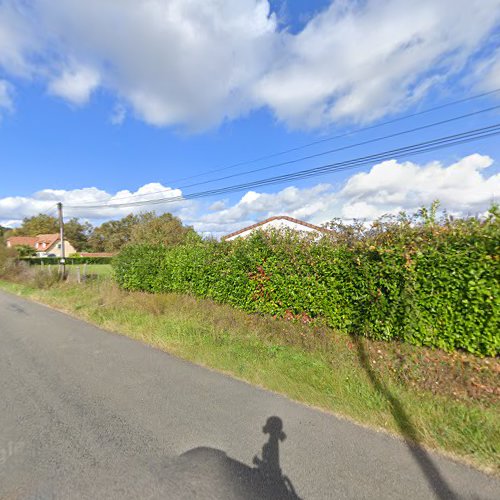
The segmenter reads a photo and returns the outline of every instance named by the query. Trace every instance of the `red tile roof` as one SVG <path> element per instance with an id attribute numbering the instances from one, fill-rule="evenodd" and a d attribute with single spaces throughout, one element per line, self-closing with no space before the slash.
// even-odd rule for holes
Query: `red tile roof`
<path id="1" fill-rule="evenodd" d="M 45 251 L 52 247 L 59 239 L 59 233 L 54 233 L 52 234 L 40 234 L 35 237 L 29 236 L 14 236 L 7 239 L 7 242 L 12 246 L 27 245 L 32 247 L 36 250 L 41 251 Z M 36 245 L 38 242 L 38 248 Z"/>
<path id="2" fill-rule="evenodd" d="M 281 220 L 283 219 L 296 224 L 301 225 L 320 232 L 327 233 L 330 231 L 325 228 L 314 225 L 304 221 L 287 216 L 274 216 L 257 223 L 256 223 L 229 234 L 223 237 L 224 240 L 238 235 L 245 232 L 249 230 L 255 229 L 269 222 L 276 220 Z"/>
<path id="3" fill-rule="evenodd" d="M 25 236 L 12 236 L 14 237 L 10 237 L 6 240 L 12 247 L 17 246 L 25 245 L 34 247 L 35 242 L 37 241 L 37 237 Z"/>
<path id="4" fill-rule="evenodd" d="M 38 243 L 38 245 L 37 249 L 40 250 L 46 250 L 53 246 L 59 239 L 59 235 L 58 233 L 55 233 L 51 234 L 43 234 L 37 235 L 36 239 L 36 243 Z"/>

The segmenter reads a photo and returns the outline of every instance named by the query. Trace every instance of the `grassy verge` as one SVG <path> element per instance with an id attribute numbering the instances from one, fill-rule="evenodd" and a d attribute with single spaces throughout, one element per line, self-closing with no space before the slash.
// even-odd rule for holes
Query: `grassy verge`
<path id="1" fill-rule="evenodd" d="M 76 281 L 78 272 L 80 273 L 80 277 L 83 278 L 86 274 L 86 276 L 101 277 L 107 277 L 112 275 L 112 268 L 111 264 L 66 264 L 66 271 L 68 275 L 68 279 L 72 281 Z M 50 266 L 39 266 L 38 269 L 41 271 Z M 56 269 L 59 267 L 56 265 L 50 265 L 51 269 Z"/>
<path id="2" fill-rule="evenodd" d="M 68 312 L 102 327 L 148 343 L 184 358 L 234 375 L 250 382 L 286 395 L 293 399 L 331 411 L 370 426 L 398 434 L 409 443 L 414 442 L 442 451 L 493 473 L 500 473 L 497 459 L 500 448 L 498 381 L 500 362 L 496 359 L 482 359 L 463 354 L 450 354 L 403 344 L 376 342 L 340 334 L 320 324 L 307 325 L 247 314 L 224 305 L 180 295 L 154 295 L 119 290 L 111 280 L 98 280 L 81 285 L 65 283 L 41 290 L 25 284 L 0 281 L 0 288 L 39 301 Z"/>

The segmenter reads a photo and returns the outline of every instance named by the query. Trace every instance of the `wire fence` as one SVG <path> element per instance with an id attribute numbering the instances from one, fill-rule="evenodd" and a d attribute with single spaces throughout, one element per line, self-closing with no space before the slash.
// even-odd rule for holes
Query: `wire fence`
<path id="1" fill-rule="evenodd" d="M 38 277 L 42 280 L 45 278 L 54 279 L 57 275 L 58 279 L 73 283 L 82 283 L 111 280 L 113 275 L 111 264 L 90 264 L 86 263 L 80 264 L 65 264 L 67 265 L 49 263 L 44 265 L 43 261 L 36 269 L 32 268 L 35 273 L 41 275 Z"/>

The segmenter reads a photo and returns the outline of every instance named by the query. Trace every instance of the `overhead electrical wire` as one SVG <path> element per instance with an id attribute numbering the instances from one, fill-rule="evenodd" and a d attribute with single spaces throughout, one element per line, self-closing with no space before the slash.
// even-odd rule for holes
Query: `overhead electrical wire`
<path id="1" fill-rule="evenodd" d="M 398 148 L 335 163 L 328 164 L 278 176 L 205 191 L 197 192 L 176 197 L 162 198 L 124 203 L 66 206 L 70 209 L 98 209 L 120 207 L 129 207 L 170 203 L 218 195 L 245 190 L 256 187 L 281 183 L 291 180 L 301 179 L 323 175 L 329 173 L 347 170 L 386 160 L 412 156 L 494 136 L 500 134 L 500 122 L 492 125 L 455 134 Z"/>
<path id="2" fill-rule="evenodd" d="M 39 213 L 42 215 L 52 215 L 52 214 L 57 208 L 57 203 L 55 204 L 50 206 L 49 208 L 42 212 Z"/>
<path id="3" fill-rule="evenodd" d="M 329 141 L 346 137 L 362 132 L 375 129 L 387 125 L 395 123 L 411 118 L 429 113 L 449 107 L 492 95 L 500 92 L 500 87 L 490 91 L 484 92 L 429 108 L 416 112 L 408 114 L 372 125 L 355 129 L 351 131 L 336 135 L 331 136 L 288 149 L 280 151 L 259 157 L 235 163 L 198 174 L 168 181 L 172 183 L 190 179 L 213 173 L 214 173 L 249 164 L 254 163 L 303 149 Z"/>
<path id="4" fill-rule="evenodd" d="M 360 142 L 340 147 L 297 158 L 257 168 L 220 177 L 185 185 L 181 185 L 174 188 L 168 188 L 163 190 L 147 193 L 130 195 L 116 198 L 112 201 L 120 200 L 135 199 L 170 192 L 177 189 L 184 189 L 207 184 L 219 181 L 250 174 L 270 169 L 288 165 L 315 158 L 336 152 L 338 152 L 374 143 L 419 131 L 446 124 L 495 110 L 500 109 L 500 104 L 486 108 L 439 121 L 412 128 Z M 87 204 L 92 205 L 93 201 Z"/>

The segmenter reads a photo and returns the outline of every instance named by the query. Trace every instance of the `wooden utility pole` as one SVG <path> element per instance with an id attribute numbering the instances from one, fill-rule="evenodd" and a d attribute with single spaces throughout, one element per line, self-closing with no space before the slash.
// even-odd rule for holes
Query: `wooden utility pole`
<path id="1" fill-rule="evenodd" d="M 65 280 L 65 254 L 64 233 L 63 210 L 62 202 L 57 203 L 59 220 L 59 230 L 60 236 L 61 252 L 61 256 L 60 263 L 62 267 L 62 279 Z"/>

